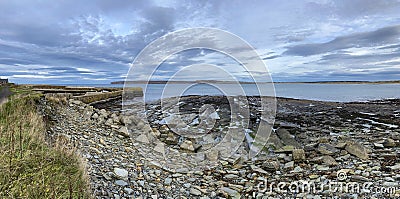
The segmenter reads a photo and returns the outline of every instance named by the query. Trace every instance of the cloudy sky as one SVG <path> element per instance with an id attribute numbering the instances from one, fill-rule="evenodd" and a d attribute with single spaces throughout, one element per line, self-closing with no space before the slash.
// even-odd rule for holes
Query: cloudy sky
<path id="1" fill-rule="evenodd" d="M 231 0 L 215 1 L 192 1 L 104 0 L 92 1 L 70 0 L 0 0 L 0 76 L 9 78 L 15 83 L 57 83 L 64 84 L 107 83 L 124 79 L 136 55 L 149 43 L 167 33 L 185 28 L 198 27 L 210 27 L 223 29 L 239 36 L 255 48 L 268 67 L 274 81 L 364 80 L 391 80 L 400 79 L 400 0 L 394 0 L 326 0 L 282 1 L 278 0 L 242 1 Z M 198 49 L 172 56 L 161 65 L 154 79 L 166 79 L 188 63 L 193 64 L 218 64 L 222 63 L 239 77 L 244 77 L 237 68 L 241 66 L 218 52 Z M 206 79 L 210 77 L 210 71 L 200 69 L 191 77 L 189 73 L 187 78 Z"/>

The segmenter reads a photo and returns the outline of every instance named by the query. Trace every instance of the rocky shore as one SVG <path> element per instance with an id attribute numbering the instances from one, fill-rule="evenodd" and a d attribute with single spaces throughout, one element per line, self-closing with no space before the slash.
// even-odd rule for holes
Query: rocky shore
<path id="1" fill-rule="evenodd" d="M 213 96 L 189 96 L 179 100 L 179 111 L 184 115 L 181 119 L 193 129 L 208 129 L 201 136 L 188 138 L 173 131 L 173 127 L 168 125 L 175 119 L 169 107 L 163 106 L 158 102 L 147 104 L 145 113 L 139 109 L 142 105 L 132 105 L 127 111 L 111 105 L 91 106 L 73 99 L 60 99 L 56 97 L 47 97 L 41 101 L 41 109 L 48 123 L 48 140 L 61 139 L 78 150 L 86 162 L 92 191 L 95 198 L 293 198 L 332 198 L 336 197 L 349 198 L 400 198 L 400 127 L 400 99 L 357 103 L 344 103 L 324 102 L 278 98 L 276 118 L 270 138 L 256 159 L 246 158 L 252 138 L 262 120 L 259 113 L 260 99 L 256 97 L 240 98 L 236 100 L 247 100 L 250 114 L 244 119 L 248 119 L 250 125 L 242 132 L 247 135 L 244 140 L 238 143 L 238 152 L 229 157 L 222 157 L 222 152 L 199 154 L 216 146 L 227 134 L 228 130 L 232 128 L 231 113 L 228 98 Z M 204 162 L 204 169 L 188 169 L 188 165 L 178 164 L 191 163 Z M 194 157 L 188 162 L 181 160 L 182 156 Z M 166 166 L 169 160 L 176 164 L 174 168 Z M 304 184 L 308 184 L 312 189 L 304 189 Z M 217 149 L 223 149 L 230 146 L 225 145 Z M 210 128 L 207 121 L 213 124 Z M 242 124 L 235 123 L 237 128 Z M 204 104 L 210 105 L 204 108 Z"/>

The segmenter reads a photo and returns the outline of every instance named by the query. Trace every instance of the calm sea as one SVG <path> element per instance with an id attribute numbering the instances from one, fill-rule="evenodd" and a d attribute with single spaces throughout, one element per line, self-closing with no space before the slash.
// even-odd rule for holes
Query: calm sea
<path id="1" fill-rule="evenodd" d="M 299 99 L 305 99 L 325 101 L 347 102 L 358 101 L 364 101 L 384 99 L 400 98 L 400 84 L 342 84 L 292 83 L 274 83 L 275 91 L 277 97 L 283 97 Z M 173 84 L 165 90 L 165 84 L 149 84 L 146 89 L 144 84 L 132 84 L 129 86 L 142 87 L 145 91 L 145 101 L 151 101 L 168 97 L 188 95 L 220 95 L 238 93 L 243 90 L 246 95 L 260 95 L 256 85 L 252 84 L 242 84 L 241 88 L 233 84 L 216 84 L 215 87 L 207 84 L 197 84 L 193 86 L 190 84 Z M 76 86 L 111 87 L 123 87 L 123 85 L 109 84 L 93 84 L 91 85 L 73 85 Z"/>

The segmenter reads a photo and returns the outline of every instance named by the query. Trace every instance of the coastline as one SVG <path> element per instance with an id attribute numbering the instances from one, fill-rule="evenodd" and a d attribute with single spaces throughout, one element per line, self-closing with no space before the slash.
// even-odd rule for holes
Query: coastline
<path id="1" fill-rule="evenodd" d="M 331 102 L 277 97 L 276 102 L 277 108 L 271 134 L 264 144 L 254 138 L 262 121 L 259 96 L 239 97 L 207 96 L 185 96 L 177 103 L 176 98 L 165 99 L 164 109 L 158 101 L 132 105 L 122 110 L 120 98 L 87 104 L 70 95 L 63 93 L 48 93 L 42 95 L 37 105 L 39 112 L 46 120 L 46 141 L 62 140 L 66 146 L 75 148 L 85 164 L 91 191 L 94 198 L 113 197 L 143 197 L 156 194 L 159 198 L 175 195 L 240 198 L 261 194 L 258 184 L 267 182 L 261 179 L 268 179 L 268 183 L 289 183 L 301 180 L 318 185 L 323 182 L 338 182 L 338 176 L 344 173 L 348 178 L 340 183 L 360 183 L 371 182 L 374 187 L 396 188 L 400 179 L 399 171 L 400 147 L 400 99 L 392 99 L 363 102 Z M 225 158 L 222 152 L 208 153 L 207 150 L 217 146 L 215 141 L 227 136 L 228 128 L 244 128 L 242 119 L 248 120 L 249 124 L 244 132 L 245 138 L 239 144 L 239 149 L 233 157 Z M 205 136 L 189 138 L 175 132 L 173 123 L 177 121 L 172 109 L 176 104 L 190 128 L 178 127 L 188 133 L 199 133 L 203 120 L 215 124 Z M 319 192 L 283 193 L 274 189 L 267 196 L 272 197 L 293 197 L 338 196 L 347 197 L 355 193 L 343 192 Z M 241 111 L 232 124 L 228 97 L 235 106 L 250 110 L 248 115 Z M 383 197 L 400 196 L 400 191 L 388 193 L 357 193 L 359 197 Z M 252 150 L 251 144 L 262 151 L 252 160 L 247 154 Z M 231 148 L 228 142 L 216 151 L 223 151 Z M 204 104 L 210 105 L 214 109 L 201 109 Z M 174 160 L 172 165 L 165 160 Z M 268 101 L 273 103 L 274 99 L 270 97 Z M 140 108 L 146 106 L 146 113 Z M 184 159 L 193 154 L 194 158 Z M 156 187 L 156 191 L 148 193 Z M 203 169 L 198 169 L 199 164 Z"/>

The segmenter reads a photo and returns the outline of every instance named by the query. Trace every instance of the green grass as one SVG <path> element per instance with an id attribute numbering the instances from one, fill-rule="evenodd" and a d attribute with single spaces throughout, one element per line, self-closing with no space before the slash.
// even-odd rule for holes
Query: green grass
<path id="1" fill-rule="evenodd" d="M 88 198 L 88 183 L 84 171 L 82 162 L 78 155 L 71 149 L 64 147 L 65 145 L 56 142 L 55 146 L 49 146 L 45 141 L 45 124 L 42 117 L 37 113 L 37 100 L 41 97 L 38 95 L 20 95 L 20 97 L 13 96 L 9 101 L 0 107 L 0 198 Z M 17 93 L 28 93 L 29 91 L 25 89 Z M 12 90 L 14 92 L 19 90 Z"/>

